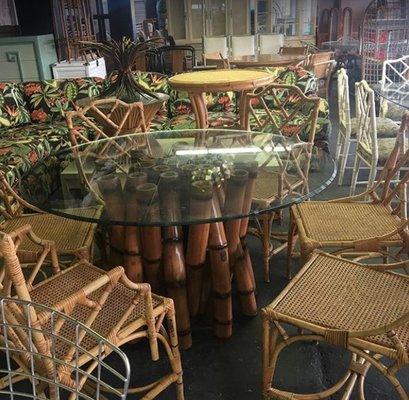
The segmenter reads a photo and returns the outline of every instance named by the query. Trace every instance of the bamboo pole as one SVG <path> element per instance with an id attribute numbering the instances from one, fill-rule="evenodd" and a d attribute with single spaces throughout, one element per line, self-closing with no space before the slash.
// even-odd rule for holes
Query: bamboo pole
<path id="1" fill-rule="evenodd" d="M 98 179 L 98 186 L 105 203 L 105 211 L 108 217 L 112 221 L 125 221 L 125 213 L 123 193 L 121 183 L 119 177 L 114 174 L 107 174 Z M 109 229 L 110 249 L 110 264 L 114 266 L 123 264 L 123 255 L 125 232 L 124 226 L 112 224 Z"/>
<path id="2" fill-rule="evenodd" d="M 136 283 L 143 282 L 143 271 L 139 245 L 139 230 L 137 226 L 126 226 L 125 231 L 125 270 L 127 275 L 130 280 Z M 138 201 L 136 193 L 136 187 L 141 184 L 146 183 L 147 179 L 147 174 L 144 172 L 137 172 L 128 174 L 124 189 L 126 204 L 126 222 L 135 222 L 139 220 L 138 205 Z"/>
<path id="3" fill-rule="evenodd" d="M 153 292 L 157 293 L 161 293 L 160 276 L 160 270 L 162 250 L 161 239 L 161 228 L 156 226 L 144 226 L 140 228 L 140 237 L 142 252 L 143 271 L 144 273 L 145 279 L 151 286 Z M 160 220 L 159 213 L 159 207 L 157 189 L 157 185 L 150 183 L 144 183 L 136 187 L 136 195 L 138 203 L 138 208 L 141 216 L 141 224 L 144 219 L 148 223 Z"/>
<path id="4" fill-rule="evenodd" d="M 192 346 L 189 310 L 187 301 L 186 278 L 185 262 L 183 250 L 183 245 L 182 230 L 180 226 L 168 226 L 163 229 L 163 257 L 164 277 L 167 293 L 173 300 L 175 305 L 177 326 L 179 342 L 182 349 L 186 349 Z M 160 179 L 158 188 L 159 192 L 161 219 L 170 223 L 180 221 L 181 216 L 180 211 L 180 194 L 178 186 L 179 176 L 177 172 L 173 171 L 168 171 L 160 174 Z"/>
<path id="5" fill-rule="evenodd" d="M 253 195 L 256 183 L 256 180 L 258 172 L 258 162 L 255 161 L 250 163 L 245 163 L 235 164 L 236 167 L 245 169 L 248 173 L 248 180 L 246 186 L 245 194 L 243 204 L 242 214 L 246 215 L 250 214 Z M 251 260 L 249 250 L 246 241 L 246 237 L 248 228 L 249 218 L 247 217 L 242 219 L 241 218 L 240 231 L 240 240 L 246 261 L 246 263 L 251 264 Z M 250 272 L 253 283 L 254 289 L 256 286 L 253 268 L 248 272 Z"/>
<path id="6" fill-rule="evenodd" d="M 233 317 L 232 312 L 231 283 L 231 275 L 230 271 L 226 236 L 223 222 L 210 223 L 209 245 L 212 283 L 213 289 L 213 301 L 214 333 L 217 338 L 228 339 L 232 334 L 232 321 Z M 212 217 L 216 217 L 221 215 L 219 200 L 217 193 L 213 193 L 211 212 Z"/>
<path id="7" fill-rule="evenodd" d="M 202 288 L 203 270 L 206 257 L 210 225 L 208 224 L 189 225 L 189 230 L 186 255 L 187 291 L 188 292 L 189 306 L 191 316 L 196 316 L 199 312 Z M 212 193 L 212 184 L 208 181 L 196 181 L 191 184 L 190 211 L 190 216 L 192 220 L 208 219 L 210 217 Z"/>
<path id="8" fill-rule="evenodd" d="M 240 242 L 240 233 L 241 219 L 236 219 L 225 222 L 226 235 L 228 244 L 230 266 L 234 269 L 234 274 L 239 294 L 242 311 L 244 315 L 257 315 L 257 306 L 255 296 L 254 280 L 251 262 L 246 258 Z M 243 209 L 244 200 L 249 173 L 244 169 L 235 169 L 232 173 L 230 178 L 227 183 L 226 192 L 226 196 L 224 212 L 225 216 L 230 215 L 240 215 Z"/>

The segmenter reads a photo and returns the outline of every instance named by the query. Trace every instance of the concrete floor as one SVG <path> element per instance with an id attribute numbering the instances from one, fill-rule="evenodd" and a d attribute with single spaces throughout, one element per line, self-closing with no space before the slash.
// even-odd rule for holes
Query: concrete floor
<path id="1" fill-rule="evenodd" d="M 204 316 L 193 322 L 193 347 L 182 353 L 186 400 L 228 400 L 261 399 L 261 325 L 259 316 L 251 318 L 243 317 L 240 313 L 237 297 L 233 292 L 234 306 L 234 325 L 232 338 L 226 341 L 218 340 L 212 335 L 211 316 Z M 311 343 L 294 345 L 282 353 L 274 381 L 276 386 L 283 389 L 304 393 L 310 393 L 324 390 L 334 384 L 344 373 L 350 357 L 346 352 L 328 345 Z M 257 300 L 260 308 L 270 303 L 288 283 L 285 274 L 285 253 L 279 254 L 271 262 L 271 284 L 263 282 L 261 248 L 259 241 L 253 238 L 248 238 L 257 284 Z M 129 358 L 132 369 L 132 384 L 144 384 L 149 382 L 153 376 L 161 376 L 167 369 L 164 356 L 156 363 L 150 362 L 148 350 L 144 344 L 128 344 L 123 348 Z M 366 400 L 387 400 L 397 398 L 391 387 L 379 373 L 370 370 L 366 383 Z M 333 184 L 316 198 L 334 198 L 348 193 L 348 186 L 340 187 Z M 333 127 L 331 149 L 334 149 L 334 144 L 337 133 L 336 108 L 331 107 Z M 171 388 L 158 397 L 160 399 L 175 399 L 175 391 Z M 409 391 L 409 370 L 405 369 L 400 375 Z M 119 365 L 117 360 L 111 357 L 110 363 L 114 366 Z M 128 399 L 135 399 L 135 395 L 130 395 Z M 299 267 L 295 261 L 295 270 Z"/>

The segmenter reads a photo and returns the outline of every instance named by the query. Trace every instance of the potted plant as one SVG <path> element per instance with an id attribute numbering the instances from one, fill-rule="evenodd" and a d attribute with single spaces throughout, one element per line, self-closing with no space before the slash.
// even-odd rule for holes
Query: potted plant
<path id="1" fill-rule="evenodd" d="M 144 113 L 146 125 L 149 125 L 152 119 L 162 106 L 164 102 L 168 100 L 168 95 L 161 93 L 155 93 L 147 88 L 138 83 L 134 76 L 133 67 L 137 58 L 145 55 L 146 52 L 154 47 L 155 39 L 139 43 L 134 41 L 129 38 L 124 37 L 118 41 L 112 40 L 98 43 L 92 42 L 81 42 L 91 50 L 97 50 L 107 60 L 114 70 L 110 80 L 99 97 L 104 98 L 115 97 L 127 103 L 140 102 L 144 103 Z"/>

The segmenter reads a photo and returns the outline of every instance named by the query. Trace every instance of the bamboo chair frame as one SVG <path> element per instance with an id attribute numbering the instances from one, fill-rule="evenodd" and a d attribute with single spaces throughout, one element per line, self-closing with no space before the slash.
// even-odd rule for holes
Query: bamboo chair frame
<path id="1" fill-rule="evenodd" d="M 118 99 L 112 98 L 91 101 L 89 105 L 75 111 L 69 111 L 65 115 L 70 134 L 70 142 L 76 152 L 79 144 L 89 144 L 84 149 L 83 154 L 93 150 L 99 155 L 106 155 L 112 145 L 121 154 L 126 154 L 126 150 L 114 140 L 105 142 L 101 148 L 95 148 L 95 146 L 91 146 L 92 142 L 104 139 L 115 138 L 124 134 L 129 134 L 147 131 L 144 114 L 144 107 L 142 102 L 137 102 L 128 104 Z M 81 120 L 88 127 L 94 131 L 96 137 L 91 140 L 78 129 L 75 124 L 75 119 Z M 106 107 L 110 107 L 108 112 L 103 111 Z M 102 127 L 98 126 L 99 123 Z"/>
<path id="2" fill-rule="evenodd" d="M 402 250 L 407 244 L 408 234 L 408 226 L 406 205 L 407 193 L 407 183 L 409 179 L 409 173 L 408 169 L 398 182 L 396 178 L 406 166 L 409 159 L 409 152 L 404 145 L 406 132 L 409 126 L 409 112 L 403 118 L 395 146 L 391 153 L 377 182 L 366 191 L 358 195 L 326 201 L 315 201 L 293 206 L 290 212 L 290 227 L 288 237 L 288 271 L 290 275 L 291 263 L 291 258 L 297 237 L 300 243 L 302 260 L 307 261 L 314 249 L 325 248 L 335 248 L 339 251 L 343 252 L 347 251 L 364 253 L 375 252 L 387 252 L 390 247 L 398 247 Z M 364 238 L 355 238 L 347 239 L 344 230 L 341 226 L 335 235 L 331 228 L 332 223 L 320 220 L 324 214 L 324 210 L 339 204 L 339 209 L 331 211 L 354 215 L 356 221 L 362 221 L 362 226 Z M 375 227 L 363 221 L 365 215 L 369 217 L 373 215 L 379 215 L 377 225 L 389 230 L 374 231 Z M 320 217 L 315 221 L 311 220 L 314 211 L 310 211 L 307 207 L 320 207 Z M 360 209 L 354 212 L 355 205 L 359 205 Z M 313 228 L 315 234 L 310 233 Z M 338 234 L 340 239 L 335 238 Z"/>
<path id="3" fill-rule="evenodd" d="M 52 242 L 39 239 L 33 233 L 29 225 L 19 230 L 10 234 L 0 233 L 0 254 L 4 260 L 4 268 L 1 292 L 3 296 L 14 296 L 20 300 L 41 302 L 53 309 L 82 322 L 86 327 L 99 333 L 115 346 L 120 346 L 129 342 L 146 338 L 149 343 L 152 360 L 159 360 L 158 342 L 163 344 L 171 365 L 172 372 L 145 387 L 129 389 L 130 394 L 146 392 L 142 399 L 152 399 L 175 382 L 178 400 L 184 400 L 183 392 L 182 371 L 176 331 L 174 306 L 172 300 L 152 295 L 149 284 L 135 284 L 127 278 L 122 267 L 117 267 L 106 272 L 83 260 L 60 273 L 55 246 Z M 38 373 L 43 378 L 32 383 L 38 393 L 49 392 L 50 400 L 58 399 L 57 387 L 52 383 L 57 380 L 75 391 L 68 399 L 73 400 L 77 391 L 90 389 L 87 380 L 98 365 L 94 359 L 100 352 L 100 346 L 85 340 L 86 332 L 69 332 L 65 340 L 71 338 L 69 345 L 59 349 L 59 356 L 65 365 L 54 364 L 47 335 L 50 323 L 50 314 L 46 312 L 37 314 L 34 309 L 27 316 L 14 306 L 6 316 L 9 323 L 13 324 L 13 333 L 3 340 L 12 340 L 14 347 L 21 350 L 14 359 L 22 370 L 30 370 L 33 362 L 30 351 L 34 345 L 41 356 L 34 360 Z M 40 244 L 44 248 L 27 282 L 17 255 L 17 251 L 23 236 Z M 43 266 L 43 261 L 51 253 L 54 276 L 36 284 L 35 277 Z M 52 328 L 55 333 L 65 336 L 64 320 L 58 320 Z M 79 378 L 72 375 L 78 367 L 90 363 L 86 368 L 87 374 Z M 38 329 L 29 337 L 21 326 L 31 325 Z M 76 360 L 78 346 L 83 346 L 86 351 Z M 168 322 L 169 332 L 162 326 L 165 318 Z M 7 380 L 2 384 L 9 385 Z"/>
<path id="4" fill-rule="evenodd" d="M 308 174 L 316 130 L 320 101 L 318 97 L 307 97 L 297 86 L 280 84 L 272 84 L 265 88 L 246 95 L 245 102 L 245 110 L 244 129 L 250 130 L 250 115 L 254 116 L 257 126 L 257 130 L 264 131 L 268 125 L 273 125 L 274 134 L 287 135 L 283 132 L 286 128 L 290 128 L 291 135 L 295 140 L 295 145 L 290 149 L 284 146 L 285 151 L 282 157 L 278 157 L 276 152 L 272 151 L 272 156 L 267 158 L 264 164 L 259 169 L 255 192 L 253 196 L 253 204 L 257 204 L 265 208 L 274 201 L 278 201 L 294 193 L 304 193 L 308 191 Z M 262 240 L 263 250 L 264 281 L 269 282 L 269 261 L 272 256 L 285 248 L 285 244 L 274 249 L 271 243 L 272 233 L 272 222 L 278 213 L 270 212 L 262 215 L 256 219 L 256 229 L 249 228 L 249 232 Z M 258 182 L 262 186 L 262 178 L 268 175 L 277 181 L 278 192 L 262 196 L 257 195 Z M 283 118 L 282 122 L 278 123 L 265 100 L 267 96 L 274 101 L 274 105 Z M 271 161 L 273 156 L 279 166 L 279 172 L 271 173 L 268 166 Z M 261 105 L 264 119 L 260 118 L 252 104 L 254 99 Z M 295 98 L 298 100 L 289 112 L 286 108 L 288 103 L 287 98 Z M 304 129 L 308 129 L 308 142 L 301 141 L 299 135 Z M 269 149 L 274 145 L 267 137 L 265 143 L 260 147 Z M 301 116 L 301 122 L 294 131 L 293 121 Z M 288 93 L 284 100 L 280 100 L 280 93 Z M 310 105 L 309 113 L 305 113 L 305 108 Z M 290 166 L 295 167 L 295 173 L 289 170 Z"/>
<path id="5" fill-rule="evenodd" d="M 365 400 L 364 388 L 365 378 L 370 367 L 375 367 L 393 386 L 400 399 L 407 400 L 408 395 L 396 376 L 397 372 L 409 363 L 407 349 L 396 333 L 398 329 L 409 323 L 409 312 L 401 310 L 401 314 L 388 321 L 383 320 L 376 326 L 367 326 L 363 329 L 351 329 L 346 326 L 360 326 L 368 316 L 368 312 L 377 313 L 376 305 L 365 304 L 365 298 L 361 299 L 363 304 L 357 304 L 346 299 L 343 301 L 356 310 L 348 310 L 347 321 L 337 314 L 329 317 L 333 322 L 330 326 L 316 323 L 311 315 L 304 309 L 294 316 L 285 309 L 299 308 L 300 300 L 298 286 L 311 291 L 310 295 L 316 305 L 315 312 L 319 312 L 320 307 L 325 307 L 322 297 L 331 302 L 331 294 L 319 295 L 314 284 L 315 274 L 311 275 L 310 271 L 320 270 L 326 275 L 325 264 L 336 263 L 332 268 L 331 277 L 342 285 L 343 274 L 345 270 L 359 271 L 372 270 L 371 276 L 379 274 L 384 278 L 377 280 L 378 289 L 382 288 L 391 293 L 397 280 L 403 285 L 409 285 L 409 276 L 397 274 L 391 270 L 409 266 L 407 261 L 386 265 L 378 264 L 370 265 L 344 260 L 334 256 L 317 251 L 290 283 L 272 303 L 262 310 L 262 322 L 263 326 L 262 347 L 263 373 L 262 383 L 263 393 L 266 399 L 294 399 L 315 400 L 327 398 L 344 389 L 342 398 L 346 400 L 350 399 L 355 385 L 358 384 L 358 397 Z M 274 388 L 272 382 L 279 356 L 283 349 L 297 342 L 323 341 L 348 350 L 352 355 L 348 370 L 335 385 L 319 393 L 307 394 L 298 394 Z M 289 334 L 283 324 L 290 324 L 299 329 L 296 334 Z M 360 287 L 362 283 L 350 280 L 346 283 L 351 287 Z M 385 341 L 380 341 L 378 335 L 386 335 L 391 344 L 386 346 Z M 392 365 L 383 363 L 382 356 L 392 360 Z M 340 298 L 332 296 L 332 300 L 344 304 Z M 350 291 L 347 295 L 344 288 L 341 294 L 350 298 Z M 376 291 L 367 285 L 366 290 Z M 285 298 L 285 305 L 279 308 Z M 357 281 L 357 275 L 353 275 Z M 373 307 L 372 311 L 367 309 Z"/>
<path id="6" fill-rule="evenodd" d="M 355 157 L 350 190 L 350 195 L 354 195 L 357 184 L 358 185 L 366 183 L 368 189 L 372 186 L 375 180 L 378 165 L 379 153 L 378 147 L 377 126 L 375 104 L 375 97 L 374 92 L 369 86 L 366 81 L 362 81 L 355 84 L 357 127 L 357 135 Z M 367 181 L 358 181 L 358 177 L 361 163 L 364 163 L 369 169 L 369 176 Z"/>
<path id="7" fill-rule="evenodd" d="M 53 241 L 57 244 L 57 253 L 61 256 L 67 256 L 70 263 L 73 258 L 83 258 L 91 260 L 92 256 L 94 237 L 96 229 L 96 224 L 86 222 L 70 220 L 44 212 L 37 207 L 24 200 L 11 186 L 8 182 L 3 172 L 0 171 L 0 199 L 2 203 L 0 206 L 0 215 L 5 219 L 0 225 L 0 230 L 8 232 L 26 224 L 31 225 L 38 235 Z M 27 262 L 33 262 L 37 257 L 37 248 L 23 245 L 19 251 L 19 256 Z M 99 216 L 102 210 L 99 208 L 90 208 L 83 211 L 94 216 Z M 74 230 L 77 235 L 75 239 L 70 236 Z M 77 241 L 79 236 L 83 240 Z"/>
<path id="8" fill-rule="evenodd" d="M 351 143 L 356 142 L 356 138 L 351 138 L 351 118 L 350 109 L 349 86 L 349 79 L 345 69 L 341 68 L 337 74 L 338 100 L 339 126 L 335 157 L 339 164 L 338 185 L 342 185 L 349 153 Z"/>
<path id="9" fill-rule="evenodd" d="M 398 59 L 390 60 L 385 60 L 382 67 L 381 90 L 383 93 L 388 94 L 388 98 L 395 99 L 396 102 L 403 102 L 407 101 L 409 96 L 408 92 L 409 82 L 409 56 L 405 56 Z M 388 108 L 391 103 L 384 97 L 380 97 L 380 114 L 383 118 L 388 116 Z"/>

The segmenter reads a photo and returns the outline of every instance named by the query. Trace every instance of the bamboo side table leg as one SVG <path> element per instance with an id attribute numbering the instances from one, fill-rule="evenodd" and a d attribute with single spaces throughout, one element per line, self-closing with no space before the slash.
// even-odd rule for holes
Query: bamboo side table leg
<path id="1" fill-rule="evenodd" d="M 187 290 L 189 302 L 189 308 L 191 316 L 196 316 L 199 312 L 201 297 L 204 265 L 206 258 L 206 254 L 209 234 L 210 224 L 201 224 L 197 225 L 190 225 L 189 230 L 186 255 Z M 209 218 L 211 209 L 212 189 L 212 184 L 208 181 L 195 181 L 191 187 L 191 191 L 190 214 L 196 219 L 204 219 Z"/>
<path id="2" fill-rule="evenodd" d="M 252 316 L 257 314 L 257 306 L 255 297 L 254 278 L 251 263 L 249 263 L 250 259 L 246 257 L 240 242 L 240 232 L 241 220 L 225 221 L 226 234 L 228 243 L 230 265 L 234 268 L 234 274 L 239 294 L 243 314 Z M 249 172 L 243 169 L 236 169 L 232 174 L 227 184 L 226 194 L 225 211 L 226 214 L 240 214 L 243 209 L 244 199 Z"/>
<path id="3" fill-rule="evenodd" d="M 231 337 L 232 333 L 232 322 L 233 316 L 232 309 L 231 286 L 231 274 L 230 270 L 226 236 L 223 223 L 222 222 L 210 223 L 209 247 L 210 253 L 211 271 L 213 291 L 214 317 L 214 333 L 216 337 L 224 339 Z M 217 194 L 214 194 L 212 204 L 212 216 L 216 216 L 221 214 L 220 207 Z"/>
<path id="4" fill-rule="evenodd" d="M 107 175 L 102 177 L 98 181 L 98 186 L 105 202 L 105 211 L 111 220 L 125 220 L 125 213 L 122 188 L 121 183 L 118 177 L 114 175 Z M 109 261 L 112 266 L 123 265 L 123 255 L 124 237 L 125 230 L 123 226 L 116 225 L 112 225 L 109 229 L 110 250 Z"/>
<path id="5" fill-rule="evenodd" d="M 173 300 L 175 305 L 177 326 L 180 346 L 183 350 L 191 347 L 192 343 L 190 325 L 190 317 L 187 299 L 185 263 L 182 234 L 182 228 L 177 226 L 171 226 L 163 228 L 163 272 L 167 293 Z M 180 208 L 180 195 L 177 184 L 179 179 L 179 174 L 173 170 L 160 174 L 159 185 L 158 185 L 161 210 L 161 217 L 168 221 L 176 221 L 180 220 L 181 209 Z"/>
<path id="6" fill-rule="evenodd" d="M 196 125 L 197 129 L 204 129 L 208 128 L 208 115 L 205 98 L 205 93 L 189 93 L 189 97 L 191 101 L 193 110 L 195 115 Z"/>

